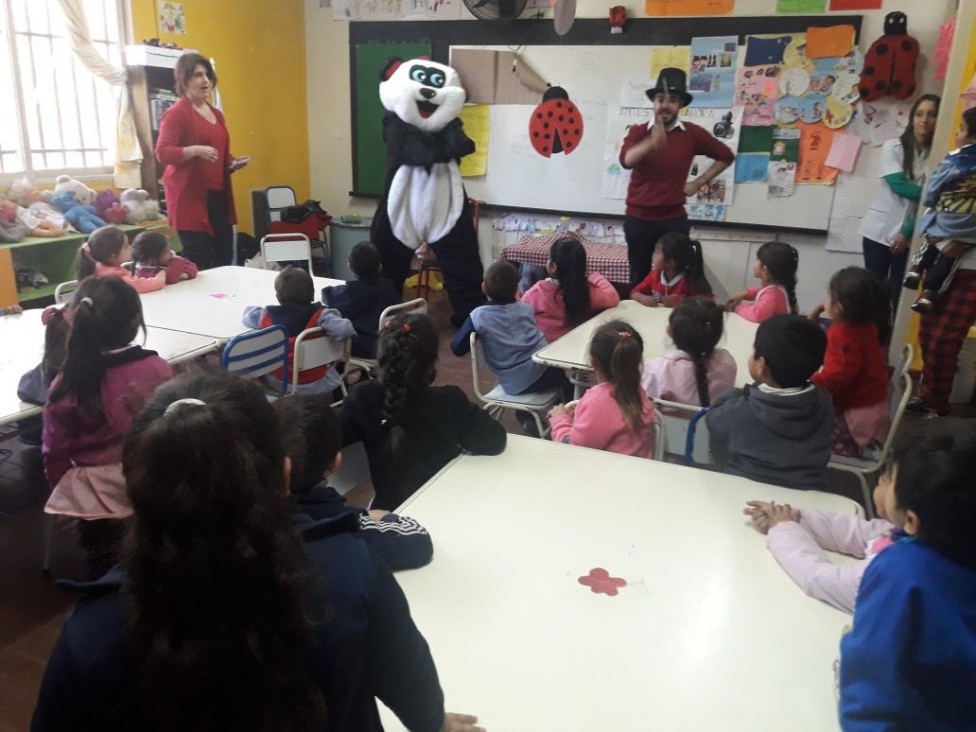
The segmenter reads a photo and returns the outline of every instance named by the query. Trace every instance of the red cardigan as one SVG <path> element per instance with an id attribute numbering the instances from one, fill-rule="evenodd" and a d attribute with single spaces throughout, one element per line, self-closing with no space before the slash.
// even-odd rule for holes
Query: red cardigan
<path id="1" fill-rule="evenodd" d="M 885 353 L 879 339 L 877 328 L 874 324 L 850 324 L 835 319 L 827 330 L 827 345 L 823 369 L 812 377 L 811 381 L 829 392 L 833 398 L 835 411 L 839 414 L 852 408 L 872 406 L 886 400 L 888 396 L 888 374 Z"/>
<path id="2" fill-rule="evenodd" d="M 169 224 L 178 230 L 204 232 L 214 235 L 207 212 L 207 201 L 208 187 L 200 166 L 213 165 L 198 158 L 182 161 L 183 147 L 200 144 L 200 140 L 193 139 L 194 117 L 198 116 L 189 101 L 182 97 L 162 117 L 159 136 L 155 151 L 157 159 L 166 166 L 163 176 Z M 224 150 L 218 150 L 218 164 L 224 165 L 224 190 L 227 194 L 228 223 L 236 224 L 236 217 L 229 165 L 233 157 L 230 152 L 229 135 Z M 226 131 L 226 124 L 221 112 L 211 106 L 218 125 Z"/>

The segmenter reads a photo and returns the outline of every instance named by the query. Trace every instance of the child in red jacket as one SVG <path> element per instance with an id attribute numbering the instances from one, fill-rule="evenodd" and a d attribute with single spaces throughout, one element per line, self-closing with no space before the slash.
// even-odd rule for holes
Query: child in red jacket
<path id="1" fill-rule="evenodd" d="M 633 288 L 629 296 L 634 300 L 651 308 L 660 305 L 673 308 L 686 297 L 702 296 L 713 297 L 713 291 L 704 273 L 703 257 L 700 243 L 681 232 L 668 232 L 660 238 L 652 258 L 652 269 L 646 278 Z"/>

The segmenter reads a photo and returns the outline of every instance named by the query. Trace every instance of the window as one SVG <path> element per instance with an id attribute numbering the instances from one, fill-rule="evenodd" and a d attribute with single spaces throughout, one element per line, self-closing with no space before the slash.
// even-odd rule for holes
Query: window
<path id="1" fill-rule="evenodd" d="M 0 112 L 0 178 L 6 181 L 25 174 L 34 181 L 51 179 L 60 174 L 85 175 L 110 173 L 113 165 L 117 112 L 115 96 L 119 89 L 96 77 L 79 61 L 71 49 L 62 8 L 57 0 L 0 0 L 0 100 L 14 100 L 14 104 Z M 123 20 L 123 0 L 82 0 L 93 44 L 101 56 L 114 65 L 122 66 Z"/>

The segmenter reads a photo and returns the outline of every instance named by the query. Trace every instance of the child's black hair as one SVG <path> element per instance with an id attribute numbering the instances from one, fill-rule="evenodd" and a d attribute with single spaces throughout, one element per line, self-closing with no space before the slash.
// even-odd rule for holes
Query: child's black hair
<path id="1" fill-rule="evenodd" d="M 280 304 L 293 304 L 304 305 L 309 304 L 314 300 L 315 294 L 314 283 L 310 274 L 302 268 L 287 266 L 275 277 L 274 284 L 277 299 Z"/>
<path id="2" fill-rule="evenodd" d="M 273 404 L 278 420 L 285 452 L 291 461 L 290 491 L 294 493 L 306 491 L 322 480 L 326 471 L 334 462 L 341 448 L 341 436 L 338 418 L 325 395 L 310 395 L 295 394 L 276 400 Z"/>
<path id="3" fill-rule="evenodd" d="M 916 538 L 935 549 L 951 560 L 968 568 L 976 569 L 976 484 L 972 479 L 973 467 L 976 462 L 976 424 L 973 420 L 947 417 L 921 422 L 898 440 L 891 463 L 896 471 L 894 488 L 897 507 L 904 511 L 912 510 L 919 518 L 919 531 Z"/>
<path id="4" fill-rule="evenodd" d="M 754 352 L 755 358 L 763 358 L 776 385 L 781 388 L 795 388 L 804 386 L 823 363 L 826 346 L 826 335 L 819 325 L 804 317 L 784 314 L 771 317 L 759 325 L 755 335 Z"/>
<path id="5" fill-rule="evenodd" d="M 668 232 L 661 236 L 658 242 L 665 260 L 672 260 L 676 263 L 678 271 L 693 285 L 696 294 L 705 295 L 711 295 L 713 291 L 704 273 L 702 249 L 699 241 L 690 239 L 687 235 L 681 232 Z"/>
<path id="6" fill-rule="evenodd" d="M 724 307 L 705 297 L 684 298 L 672 311 L 669 320 L 672 341 L 677 348 L 691 356 L 695 368 L 696 382 L 700 405 L 704 407 L 710 406 L 709 386 L 705 360 L 710 357 L 723 334 L 724 326 Z"/>
<path id="7" fill-rule="evenodd" d="M 877 326 L 880 343 L 886 344 L 890 336 L 890 295 L 881 280 L 873 273 L 863 268 L 852 266 L 838 271 L 832 276 L 828 287 L 831 299 L 840 309 L 837 319 L 854 324 L 873 323 Z"/>
<path id="8" fill-rule="evenodd" d="M 90 234 L 86 242 L 81 245 L 77 252 L 75 262 L 77 279 L 81 280 L 94 274 L 96 270 L 96 263 L 106 263 L 120 252 L 128 240 L 124 231 L 117 226 L 107 225 L 97 229 Z"/>
<path id="9" fill-rule="evenodd" d="M 584 321 L 590 314 L 590 295 L 586 269 L 587 255 L 582 243 L 574 237 L 563 237 L 554 242 L 550 250 L 550 261 L 554 264 L 565 307 L 565 321 L 567 325 L 576 325 Z"/>
<path id="10" fill-rule="evenodd" d="M 377 277 L 381 270 L 381 255 L 375 245 L 368 241 L 363 241 L 356 244 L 351 250 L 348 262 L 351 270 L 359 280 L 368 280 Z"/>
<path id="11" fill-rule="evenodd" d="M 976 107 L 971 107 L 962 113 L 962 121 L 967 130 L 967 136 L 970 138 L 976 138 Z"/>
<path id="12" fill-rule="evenodd" d="M 163 234 L 156 231 L 144 231 L 136 236 L 132 242 L 133 260 L 140 264 L 146 264 L 157 265 L 159 259 L 169 246 L 169 239 Z"/>
<path id="13" fill-rule="evenodd" d="M 486 269 L 484 282 L 487 297 L 494 302 L 505 304 L 515 302 L 518 288 L 519 274 L 514 265 L 506 260 L 497 260 Z"/>
<path id="14" fill-rule="evenodd" d="M 641 366 L 643 354 L 643 340 L 637 331 L 629 324 L 621 320 L 613 320 L 599 327 L 592 336 L 589 353 L 594 364 L 601 374 L 613 387 L 614 399 L 620 408 L 629 431 L 638 433 L 643 425 L 643 403 L 641 382 Z"/>
<path id="15" fill-rule="evenodd" d="M 770 241 L 760 246 L 757 252 L 757 260 L 768 269 L 770 281 L 783 287 L 787 292 L 791 313 L 798 314 L 798 306 L 795 291 L 797 282 L 798 252 L 793 246 L 784 242 Z"/>

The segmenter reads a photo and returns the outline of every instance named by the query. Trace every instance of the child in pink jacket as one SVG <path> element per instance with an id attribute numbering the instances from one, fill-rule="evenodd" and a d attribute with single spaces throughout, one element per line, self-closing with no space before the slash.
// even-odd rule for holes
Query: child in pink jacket
<path id="1" fill-rule="evenodd" d="M 627 455 L 650 458 L 654 456 L 655 409 L 640 384 L 640 373 L 643 345 L 640 335 L 625 321 L 615 320 L 602 325 L 594 334 L 590 346 L 590 361 L 599 384 L 588 390 L 575 406 L 557 405 L 549 412 L 552 441 L 594 448 Z"/>
<path id="2" fill-rule="evenodd" d="M 808 508 L 796 509 L 773 502 L 749 501 L 743 512 L 751 517 L 755 528 L 767 536 L 767 545 L 776 560 L 792 579 L 807 594 L 847 613 L 853 613 L 861 578 L 873 558 L 895 541 L 892 534 L 898 528 L 887 519 L 885 511 L 887 493 L 893 490 L 894 478 L 892 469 L 881 475 L 873 495 L 876 511 L 881 518 L 867 521 L 852 513 L 826 512 Z M 839 552 L 860 559 L 855 563 L 837 565 L 826 555 L 825 551 Z"/>
<path id="3" fill-rule="evenodd" d="M 132 253 L 135 264 L 134 277 L 139 278 L 155 278 L 163 271 L 166 284 L 174 284 L 183 280 L 194 279 L 198 273 L 198 266 L 192 261 L 175 254 L 170 247 L 168 237 L 157 231 L 144 231 L 136 236 L 132 244 Z"/>
<path id="4" fill-rule="evenodd" d="M 795 248 L 784 242 L 773 241 L 763 244 L 758 250 L 753 275 L 761 281 L 761 286 L 751 288 L 730 298 L 728 302 L 728 308 L 747 320 L 760 323 L 775 315 L 786 314 L 797 314 L 798 310 L 795 292 L 798 263 L 798 253 Z"/>
<path id="5" fill-rule="evenodd" d="M 92 232 L 87 241 L 80 246 L 76 258 L 77 279 L 80 281 L 91 275 L 119 277 L 140 293 L 152 292 L 163 288 L 166 283 L 166 272 L 163 270 L 148 278 L 134 276 L 122 265 L 132 257 L 132 248 L 124 231 L 117 226 L 109 225 L 98 228 Z"/>
<path id="6" fill-rule="evenodd" d="M 550 344 L 598 312 L 618 305 L 620 301 L 619 295 L 611 283 L 598 273 L 586 274 L 586 252 L 581 242 L 573 237 L 565 237 L 555 241 L 550 250 L 550 257 L 546 268 L 549 278 L 536 283 L 523 295 L 523 300 L 534 308 L 538 328 Z"/>

